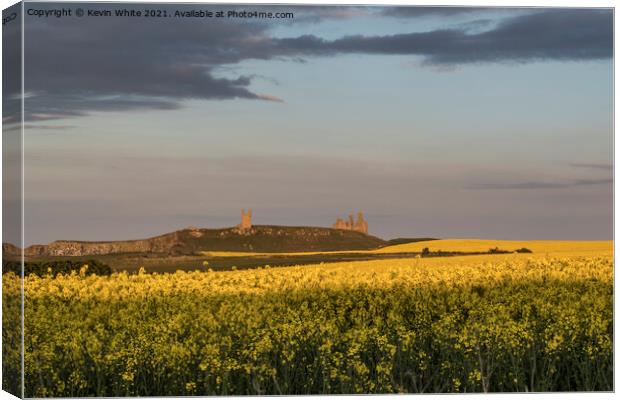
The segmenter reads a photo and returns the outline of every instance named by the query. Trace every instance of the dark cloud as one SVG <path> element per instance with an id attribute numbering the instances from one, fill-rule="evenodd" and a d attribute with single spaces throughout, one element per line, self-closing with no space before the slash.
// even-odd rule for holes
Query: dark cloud
<path id="1" fill-rule="evenodd" d="M 432 7 L 414 6 L 404 6 L 402 7 L 393 7 L 385 8 L 382 13 L 383 15 L 400 18 L 411 18 L 431 16 L 449 16 L 469 14 L 476 12 L 478 13 L 496 10 L 495 8 L 485 7 L 469 7 L 447 6 Z"/>
<path id="2" fill-rule="evenodd" d="M 3 10 L 3 18 L 15 13 L 17 16 L 11 21 L 2 27 L 2 68 L 3 72 L 2 81 L 2 97 L 3 131 L 14 131 L 19 129 L 22 118 L 21 105 L 21 98 L 19 94 L 21 90 L 21 42 L 20 38 L 21 28 L 20 4 L 16 4 L 9 8 Z"/>
<path id="3" fill-rule="evenodd" d="M 558 189 L 593 185 L 612 184 L 614 179 L 605 179 L 579 179 L 572 182 L 565 183 L 543 182 L 539 182 L 531 181 L 533 182 L 510 183 L 492 183 L 474 184 L 466 187 L 466 189 L 479 190 L 507 190 L 518 189 L 522 190 L 533 189 Z"/>
<path id="4" fill-rule="evenodd" d="M 12 112 L 8 113 L 6 109 L 6 105 L 4 105 L 5 101 L 3 103 L 3 114 L 7 114 L 2 118 L 3 127 L 7 127 L 5 126 L 20 124 L 22 120 L 21 115 L 21 113 L 17 112 Z"/>
<path id="5" fill-rule="evenodd" d="M 529 14 L 507 19 L 490 30 L 470 35 L 465 29 L 448 29 L 417 33 L 411 33 L 381 36 L 350 36 L 330 41 L 311 35 L 279 40 L 277 45 L 284 52 L 328 55 L 342 53 L 357 53 L 395 55 L 413 55 L 422 56 L 427 64 L 460 64 L 490 62 L 527 62 L 543 60 L 577 61 L 584 60 L 610 59 L 613 52 L 613 16 L 610 11 L 588 10 L 550 10 L 533 14 Z"/>
<path id="6" fill-rule="evenodd" d="M 3 70 L 2 85 L 3 101 L 12 95 L 19 93 L 21 89 L 21 80 L 19 78 L 21 67 L 21 21 L 20 8 L 17 4 L 3 11 L 3 18 L 14 13 L 18 16 L 13 20 L 2 27 L 2 66 Z"/>
<path id="7" fill-rule="evenodd" d="M 327 20 L 334 20 L 345 19 L 363 16 L 381 15 L 383 10 L 375 6 L 360 6 L 348 5 L 346 6 L 334 5 L 332 6 L 301 6 L 287 7 L 287 10 L 291 10 L 295 15 L 294 19 L 289 20 L 290 23 L 294 23 L 296 24 L 300 22 L 315 23 Z"/>
<path id="8" fill-rule="evenodd" d="M 39 120 L 84 115 L 91 111 L 108 111 L 152 109 L 167 110 L 178 109 L 185 99 L 213 99 L 218 100 L 239 98 L 272 101 L 281 101 L 276 95 L 256 93 L 250 89 L 252 77 L 242 75 L 230 78 L 216 76 L 216 70 L 222 66 L 234 64 L 249 58 L 265 58 L 255 46 L 266 38 L 267 25 L 248 21 L 205 21 L 199 18 L 178 19 L 116 18 L 89 18 L 87 27 L 82 19 L 44 20 L 27 18 L 25 56 L 26 94 L 26 120 L 30 122 Z"/>
<path id="9" fill-rule="evenodd" d="M 315 56 L 332 56 L 351 53 L 420 56 L 425 63 L 451 66 L 469 63 L 492 62 L 529 62 L 539 60 L 560 60 L 569 61 L 607 59 L 612 56 L 612 14 L 610 10 L 574 10 L 547 9 L 535 13 L 508 18 L 484 32 L 472 33 L 466 27 L 382 36 L 347 36 L 330 41 L 311 34 L 288 38 L 274 38 L 270 34 L 274 21 L 217 19 L 204 20 L 199 18 L 176 19 L 120 18 L 48 19 L 26 18 L 25 72 L 26 76 L 26 118 L 28 122 L 84 115 L 92 111 L 106 111 L 150 109 L 169 110 L 181 107 L 183 101 L 193 99 L 215 100 L 236 99 L 283 101 L 274 94 L 257 93 L 251 87 L 255 76 L 231 75 L 230 67 L 249 59 L 283 59 L 296 61 Z M 308 17 L 325 18 L 346 18 L 369 13 L 370 7 L 321 7 L 316 9 L 292 7 Z M 424 9 L 421 13 L 467 13 L 468 9 L 442 9 Z M 9 84 L 5 96 L 20 89 Z M 53 7 L 39 2 L 37 8 Z M 280 6 L 272 11 L 287 11 Z M 224 76 L 220 73 L 226 68 L 230 70 Z M 195 6 L 184 6 L 190 11 Z"/>

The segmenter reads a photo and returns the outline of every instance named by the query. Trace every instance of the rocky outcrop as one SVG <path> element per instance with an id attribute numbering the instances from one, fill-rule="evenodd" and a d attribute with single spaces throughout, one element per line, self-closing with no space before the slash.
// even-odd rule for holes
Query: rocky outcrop
<path id="1" fill-rule="evenodd" d="M 12 244 L 8 243 L 3 243 L 2 246 L 2 253 L 4 257 L 9 256 L 20 256 L 21 252 L 20 248 Z"/>
<path id="2" fill-rule="evenodd" d="M 102 242 L 93 242 L 62 240 L 55 241 L 47 245 L 34 245 L 26 248 L 25 253 L 26 256 L 76 256 L 99 255 L 125 253 L 162 253 L 171 254 L 175 253 L 175 248 L 179 248 L 178 232 L 147 239 L 139 240 Z"/>

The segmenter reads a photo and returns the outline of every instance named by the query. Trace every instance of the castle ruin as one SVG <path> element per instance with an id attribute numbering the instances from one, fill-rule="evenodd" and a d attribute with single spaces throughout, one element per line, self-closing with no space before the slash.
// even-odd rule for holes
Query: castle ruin
<path id="1" fill-rule="evenodd" d="M 252 210 L 248 208 L 247 214 L 244 208 L 241 211 L 241 222 L 238 226 L 239 230 L 244 231 L 250 230 L 252 227 Z"/>
<path id="2" fill-rule="evenodd" d="M 349 214 L 348 219 L 344 220 L 341 218 L 337 218 L 336 222 L 332 226 L 332 228 L 337 229 L 350 230 L 359 232 L 367 234 L 368 232 L 368 222 L 364 218 L 362 212 L 358 212 L 357 221 L 354 221 L 353 214 Z"/>

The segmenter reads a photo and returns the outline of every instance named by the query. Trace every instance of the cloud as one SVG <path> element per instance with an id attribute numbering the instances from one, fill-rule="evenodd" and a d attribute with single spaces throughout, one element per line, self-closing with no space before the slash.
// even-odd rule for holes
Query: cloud
<path id="1" fill-rule="evenodd" d="M 605 179 L 581 179 L 577 180 L 574 182 L 574 186 L 594 185 L 605 184 L 612 184 L 614 179 L 608 178 Z"/>
<path id="2" fill-rule="evenodd" d="M 284 101 L 284 100 L 276 96 L 268 95 L 258 95 L 258 99 L 259 98 L 263 100 L 277 102 L 283 103 Z"/>
<path id="3" fill-rule="evenodd" d="M 219 100 L 236 98 L 277 102 L 281 100 L 272 94 L 256 93 L 250 89 L 253 76 L 217 77 L 216 70 L 220 67 L 232 65 L 249 58 L 265 58 L 255 47 L 255 41 L 261 42 L 265 36 L 268 25 L 250 21 L 186 19 L 154 20 L 139 18 L 66 19 L 61 22 L 27 18 L 25 56 L 28 61 L 25 66 L 26 82 L 25 91 L 31 94 L 26 103 L 28 122 L 85 115 L 93 111 L 127 111 L 148 109 L 173 110 L 182 107 L 183 101 L 194 99 Z M 12 86 L 3 92 L 6 96 L 15 91 L 20 89 Z"/>
<path id="4" fill-rule="evenodd" d="M 13 23 L 8 23 L 3 27 L 2 38 L 2 68 L 3 72 L 2 81 L 2 98 L 3 130 L 8 131 L 14 131 L 18 129 L 22 119 L 21 106 L 21 98 L 19 94 L 21 90 L 21 79 L 19 79 L 21 71 L 21 42 L 20 38 L 21 30 L 21 25 L 18 16 Z M 8 13 L 19 12 L 20 8 L 17 4 L 8 9 L 4 10 L 5 16 Z"/>
<path id="5" fill-rule="evenodd" d="M 512 17 L 500 20 L 488 30 L 473 33 L 467 24 L 455 28 L 378 36 L 345 36 L 331 41 L 312 34 L 279 39 L 270 35 L 274 21 L 218 19 L 206 21 L 199 18 L 186 19 L 102 18 L 50 20 L 26 18 L 26 92 L 30 93 L 26 103 L 26 121 L 31 122 L 86 115 L 94 111 L 173 110 L 182 107 L 184 101 L 195 99 L 208 100 L 240 99 L 282 102 L 276 93 L 257 93 L 252 87 L 255 76 L 237 75 L 218 77 L 219 72 L 251 59 L 265 60 L 280 59 L 299 61 L 311 57 L 346 54 L 407 55 L 421 57 L 424 63 L 446 68 L 469 63 L 527 62 L 546 60 L 572 61 L 610 59 L 612 55 L 613 13 L 609 10 L 579 10 L 548 9 L 524 15 L 518 9 Z M 365 8 L 303 8 L 304 15 L 314 15 L 320 20 L 326 18 L 352 18 L 372 12 Z M 465 9 L 442 9 L 413 10 L 424 13 L 466 13 Z M 20 89 L 9 83 L 4 91 L 5 98 Z M 406 13 L 405 9 L 397 8 L 393 12 Z M 40 4 L 41 8 L 53 6 Z M 106 7 L 94 4 L 90 7 Z"/>
<path id="6" fill-rule="evenodd" d="M 27 130 L 33 129 L 44 130 L 61 130 L 63 131 L 75 128 L 75 126 L 71 125 L 42 125 L 36 124 L 38 125 L 24 125 L 24 129 Z"/>
<path id="7" fill-rule="evenodd" d="M 565 183 L 543 182 L 536 182 L 536 181 L 516 183 L 489 183 L 475 184 L 467 186 L 466 189 L 479 190 L 509 190 L 518 189 L 522 190 L 535 189 L 559 189 L 583 186 L 598 185 L 609 184 L 613 183 L 613 179 L 580 179 Z"/>
<path id="8" fill-rule="evenodd" d="M 326 20 L 335 20 L 346 19 L 363 16 L 381 15 L 381 11 L 376 7 L 370 6 L 358 6 L 350 5 L 342 6 L 335 5 L 331 6 L 299 6 L 287 7 L 287 10 L 289 10 L 295 14 L 295 18 L 288 21 L 296 24 L 300 22 L 313 23 L 317 23 Z M 258 11 L 262 11 L 259 7 Z"/>
<path id="9" fill-rule="evenodd" d="M 387 55 L 414 55 L 423 57 L 425 63 L 437 65 L 447 64 L 452 65 L 475 63 L 528 62 L 544 60 L 576 61 L 608 59 L 613 55 L 613 14 L 606 10 L 549 10 L 507 19 L 488 31 L 472 34 L 468 33 L 466 29 L 441 29 L 432 31 L 379 36 L 348 36 L 332 41 L 325 40 L 313 35 L 308 35 L 277 41 L 277 47 L 284 53 L 316 55 L 330 55 L 346 53 L 380 54 Z"/>
<path id="10" fill-rule="evenodd" d="M 411 18 L 431 16 L 450 16 L 484 12 L 497 10 L 495 8 L 485 7 L 468 7 L 448 6 L 432 7 L 410 6 L 404 6 L 402 7 L 393 7 L 385 8 L 382 13 L 382 15 L 400 18 Z"/>
<path id="11" fill-rule="evenodd" d="M 613 170 L 613 165 L 611 164 L 599 163 L 571 163 L 570 166 L 577 168 L 596 169 L 609 170 Z"/>

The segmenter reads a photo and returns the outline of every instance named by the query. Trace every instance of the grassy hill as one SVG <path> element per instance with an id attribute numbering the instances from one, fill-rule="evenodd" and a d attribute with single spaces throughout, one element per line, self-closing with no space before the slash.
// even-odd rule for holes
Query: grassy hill
<path id="1" fill-rule="evenodd" d="M 388 242 L 379 238 L 358 232 L 318 227 L 302 227 L 259 225 L 246 232 L 240 231 L 236 228 L 220 229 L 188 229 L 177 232 L 179 241 L 174 250 L 183 254 L 192 254 L 204 251 L 244 251 L 277 252 L 322 251 L 374 249 L 383 246 Z"/>

